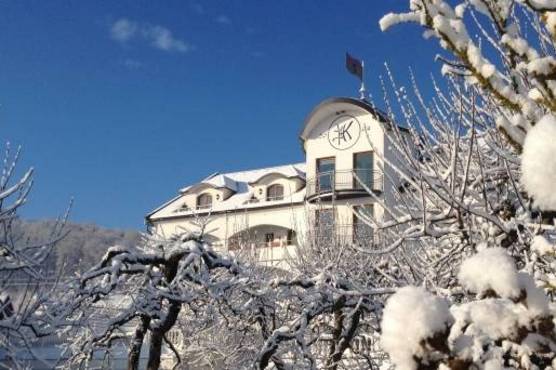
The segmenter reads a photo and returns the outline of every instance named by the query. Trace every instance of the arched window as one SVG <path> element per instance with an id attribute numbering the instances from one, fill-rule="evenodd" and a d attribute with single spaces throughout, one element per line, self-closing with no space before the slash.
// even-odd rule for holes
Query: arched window
<path id="1" fill-rule="evenodd" d="M 210 208 L 212 205 L 212 195 L 208 193 L 201 193 L 197 198 L 197 208 L 199 209 Z"/>
<path id="2" fill-rule="evenodd" d="M 284 195 L 284 188 L 282 185 L 278 184 L 274 184 L 274 185 L 269 186 L 267 190 L 267 199 L 268 201 L 277 200 L 282 200 Z"/>

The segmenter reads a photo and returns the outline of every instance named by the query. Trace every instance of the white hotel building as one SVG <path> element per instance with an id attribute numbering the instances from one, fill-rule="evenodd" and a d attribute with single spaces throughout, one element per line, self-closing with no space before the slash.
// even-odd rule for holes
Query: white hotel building
<path id="1" fill-rule="evenodd" d="M 205 237 L 218 248 L 230 251 L 248 248 L 260 262 L 271 265 L 278 265 L 288 255 L 293 255 L 297 246 L 302 246 L 308 234 L 308 225 L 324 225 L 325 232 L 343 236 L 353 242 L 368 243 L 373 240 L 370 227 L 355 216 L 352 207 L 365 207 L 377 217 L 382 217 L 382 210 L 364 188 L 365 186 L 386 203 L 392 201 L 387 190 L 399 185 L 390 183 L 393 176 L 385 176 L 384 157 L 388 161 L 393 160 L 388 138 L 391 129 L 385 115 L 364 100 L 351 98 L 336 97 L 324 100 L 311 111 L 302 124 L 300 137 L 306 158 L 305 162 L 231 173 L 216 173 L 197 183 L 181 189 L 178 195 L 147 215 L 145 220 L 151 231 L 159 235 L 168 236 L 196 228 L 195 218 L 210 215 L 210 222 L 206 229 Z"/>

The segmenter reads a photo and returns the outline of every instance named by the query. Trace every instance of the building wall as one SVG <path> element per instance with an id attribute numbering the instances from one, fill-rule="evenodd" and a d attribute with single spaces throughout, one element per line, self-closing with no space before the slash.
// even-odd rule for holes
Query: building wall
<path id="1" fill-rule="evenodd" d="M 330 126 L 338 116 L 337 112 L 331 112 L 325 116 L 319 119 L 319 122 L 311 132 L 305 143 L 307 171 L 306 178 L 314 178 L 316 174 L 316 163 L 318 158 L 335 157 L 337 171 L 348 170 L 353 169 L 353 161 L 354 153 L 369 151 L 374 151 L 379 152 L 374 157 L 374 169 L 382 168 L 380 158 L 383 153 L 384 142 L 383 141 L 383 132 L 381 126 L 369 113 L 358 107 L 354 107 L 349 110 L 342 109 L 343 115 L 350 115 L 354 117 L 359 121 L 361 128 L 359 138 L 355 144 L 349 148 L 342 150 L 336 149 L 330 144 L 329 135 Z"/>
<path id="2" fill-rule="evenodd" d="M 351 225 L 353 221 L 352 206 L 367 205 L 374 204 L 371 197 L 351 199 L 350 202 L 340 201 L 319 202 L 311 204 L 301 204 L 255 210 L 220 213 L 210 215 L 210 222 L 207 226 L 205 237 L 215 248 L 235 254 L 242 254 L 254 259 L 263 264 L 283 266 L 283 261 L 295 256 L 297 247 L 302 248 L 312 235 L 308 230 L 314 226 L 316 211 L 323 209 L 333 209 L 335 224 L 337 228 L 336 233 L 343 235 L 349 240 L 353 232 Z M 198 230 L 194 217 L 184 217 L 155 222 L 152 226 L 152 232 L 162 237 L 168 237 L 186 231 L 194 231 Z M 273 243 L 266 244 L 264 239 L 265 234 L 273 232 L 275 236 Z M 290 245 L 287 241 L 288 230 L 293 230 L 295 236 Z M 374 214 L 378 215 L 382 214 L 381 208 L 375 205 Z M 241 243 L 241 250 L 237 249 L 238 239 Z"/>
<path id="3" fill-rule="evenodd" d="M 385 144 L 384 148 L 385 164 L 384 169 L 385 177 L 384 175 L 385 181 L 384 185 L 386 190 L 383 197 L 386 205 L 390 208 L 399 201 L 396 197 L 401 185 L 407 181 L 399 172 L 405 172 L 403 163 L 404 161 L 402 156 L 398 149 L 394 147 L 392 136 L 396 134 L 390 131 L 389 135 L 385 136 Z M 401 130 L 397 134 L 398 134 L 405 138 L 410 146 L 411 146 L 409 131 Z M 413 151 L 410 155 L 416 156 L 414 152 Z M 414 174 L 409 174 L 407 175 L 411 176 Z"/>
<path id="4" fill-rule="evenodd" d="M 287 254 L 295 254 L 295 246 L 299 242 L 295 239 L 292 244 L 288 245 L 284 242 L 284 238 L 287 234 L 287 230 L 294 230 L 297 235 L 304 235 L 306 215 L 306 210 L 303 204 L 283 206 L 277 208 L 251 209 L 247 211 L 231 211 L 211 214 L 209 223 L 206 227 L 205 239 L 213 244 L 215 248 L 234 253 L 239 253 L 233 239 L 243 235 L 242 247 L 246 247 L 253 253 L 258 253 L 261 262 L 273 262 L 283 260 Z M 151 231 L 156 235 L 166 238 L 187 231 L 198 231 L 195 217 L 188 216 L 156 221 L 151 227 Z M 260 243 L 267 232 L 275 232 L 276 241 L 267 247 L 261 247 Z"/>
<path id="5" fill-rule="evenodd" d="M 331 104 L 322 109 L 322 113 L 316 112 L 311 121 L 307 122 L 313 128 L 308 133 L 305 141 L 307 177 L 308 181 L 316 177 L 317 169 L 317 159 L 334 157 L 336 171 L 349 171 L 354 169 L 354 153 L 373 151 L 373 171 L 375 171 L 373 182 L 376 188 L 388 189 L 391 185 L 382 174 L 384 170 L 384 156 L 390 154 L 385 148 L 384 126 L 379 122 L 366 110 L 360 107 L 339 102 Z M 384 213 L 382 208 L 375 201 L 372 197 L 355 198 L 320 202 L 312 206 L 314 210 L 322 207 L 335 209 L 335 220 L 337 224 L 349 226 L 353 221 L 354 216 L 351 206 L 373 205 L 375 217 L 382 218 Z M 360 125 L 360 134 L 358 140 L 347 148 L 339 149 L 330 143 L 330 129 L 335 130 L 336 119 L 343 116 L 351 116 L 357 119 Z M 377 193 L 381 198 L 383 194 Z M 343 229 L 349 231 L 349 227 Z"/>
<path id="6" fill-rule="evenodd" d="M 305 184 L 301 178 L 287 178 L 278 174 L 271 174 L 258 179 L 256 183 L 250 184 L 250 192 L 244 202 L 255 203 L 265 207 L 257 208 L 245 208 L 239 203 L 235 209 L 220 212 L 216 211 L 211 215 L 209 224 L 206 228 L 206 238 L 217 247 L 235 254 L 246 253 L 260 262 L 275 265 L 289 256 L 295 255 L 296 246 L 302 247 L 314 224 L 317 211 L 323 209 L 333 209 L 335 222 L 338 233 L 352 234 L 354 217 L 352 206 L 373 205 L 374 216 L 381 219 L 385 213 L 373 198 L 364 194 L 346 199 L 329 198 L 324 202 L 313 199 L 311 203 L 284 204 L 278 207 L 272 207 L 272 201 L 265 205 L 268 185 L 283 184 L 285 197 L 298 192 Z M 304 148 L 306 153 L 306 177 L 309 182 L 316 177 L 316 163 L 318 158 L 335 157 L 335 171 L 351 171 L 354 167 L 354 153 L 373 151 L 373 170 L 379 173 L 384 170 L 384 157 L 393 161 L 397 160 L 385 140 L 384 127 L 365 108 L 344 102 L 332 102 L 316 112 L 306 124 L 309 132 L 305 132 Z M 213 201 L 217 202 L 216 195 L 223 190 L 199 187 L 183 195 L 157 213 L 158 216 L 171 217 L 152 221 L 152 231 L 165 237 L 188 230 L 196 230 L 194 216 L 174 212 L 185 201 L 192 209 L 196 204 L 196 197 L 202 190 L 213 193 Z M 343 117 L 354 117 L 359 126 L 357 139 L 344 148 L 334 146 L 330 141 L 338 135 L 338 128 L 334 123 Z M 400 181 L 396 177 L 391 180 L 380 177 L 379 181 L 384 183 L 385 193 L 375 193 L 388 201 L 393 201 L 387 190 Z M 275 240 L 265 246 L 264 235 L 273 233 Z M 287 242 L 289 230 L 295 231 L 296 239 Z M 221 199 L 226 199 L 230 194 L 220 193 Z M 238 243 L 243 245 L 242 252 L 237 247 Z M 349 138 L 355 137 L 354 130 Z"/>
<path id="7" fill-rule="evenodd" d="M 217 247 L 228 248 L 226 240 L 236 234 L 247 229 L 257 226 L 266 225 L 272 225 L 279 226 L 286 229 L 302 230 L 305 217 L 305 208 L 303 204 L 284 206 L 276 208 L 251 209 L 243 211 L 240 210 L 216 213 L 210 215 L 210 221 L 206 229 L 207 236 L 213 240 L 218 240 Z M 169 237 L 173 235 L 181 233 L 185 230 L 196 231 L 195 216 L 185 216 L 155 221 L 152 226 L 152 232 L 163 237 Z"/>

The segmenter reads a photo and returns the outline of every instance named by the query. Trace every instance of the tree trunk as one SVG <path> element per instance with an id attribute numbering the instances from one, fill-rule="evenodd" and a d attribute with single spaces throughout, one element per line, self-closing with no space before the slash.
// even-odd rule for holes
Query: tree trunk
<path id="1" fill-rule="evenodd" d="M 179 313 L 181 309 L 181 303 L 177 302 L 171 302 L 168 312 L 164 321 L 160 325 L 159 327 L 151 331 L 151 337 L 149 349 L 149 356 L 147 366 L 147 370 L 158 370 L 160 365 L 161 357 L 162 345 L 164 336 L 174 325 L 177 320 Z"/>
<path id="2" fill-rule="evenodd" d="M 139 370 L 139 364 L 141 349 L 144 339 L 145 334 L 148 328 L 150 322 L 150 318 L 146 316 L 141 316 L 141 321 L 137 326 L 131 343 L 128 355 L 128 363 L 127 370 Z"/>
<path id="3" fill-rule="evenodd" d="M 341 359 L 342 355 L 337 347 L 341 339 L 344 319 L 344 314 L 341 308 L 334 311 L 334 326 L 332 336 L 333 337 L 326 366 L 327 369 L 336 370 L 338 365 L 338 363 Z"/>
<path id="4" fill-rule="evenodd" d="M 162 343 L 164 334 L 160 329 L 155 331 L 151 332 L 151 336 L 149 350 L 149 356 L 146 370 L 158 370 L 160 366 L 161 357 Z"/>
<path id="5" fill-rule="evenodd" d="M 351 342 L 354 338 L 361 319 L 361 310 L 357 309 L 353 314 L 349 316 L 346 327 L 344 329 L 344 325 L 346 322 L 346 314 L 341 309 L 334 311 L 334 319 L 333 342 L 331 348 L 329 357 L 327 360 L 327 369 L 337 370 L 340 362 L 342 360 L 344 352 L 349 348 Z"/>
<path id="6" fill-rule="evenodd" d="M 170 300 L 168 303 L 169 305 L 168 312 L 163 322 L 160 323 L 158 327 L 151 331 L 151 338 L 149 348 L 149 356 L 146 370 L 158 370 L 160 366 L 162 346 L 164 337 L 169 330 L 173 327 L 177 320 L 182 304 L 179 302 Z M 171 282 L 175 278 L 180 260 L 182 256 L 181 254 L 177 254 L 168 260 L 164 267 L 164 275 L 167 282 Z"/>

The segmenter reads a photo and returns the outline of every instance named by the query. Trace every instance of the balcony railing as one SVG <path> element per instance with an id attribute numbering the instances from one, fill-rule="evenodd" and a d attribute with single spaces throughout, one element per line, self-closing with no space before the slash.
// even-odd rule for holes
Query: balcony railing
<path id="1" fill-rule="evenodd" d="M 307 179 L 307 197 L 310 198 L 327 195 L 331 195 L 340 192 L 349 192 L 366 193 L 365 187 L 376 192 L 382 192 L 384 188 L 383 183 L 383 175 L 381 171 L 362 169 L 355 169 L 351 170 L 342 170 L 317 173 L 315 177 Z"/>

